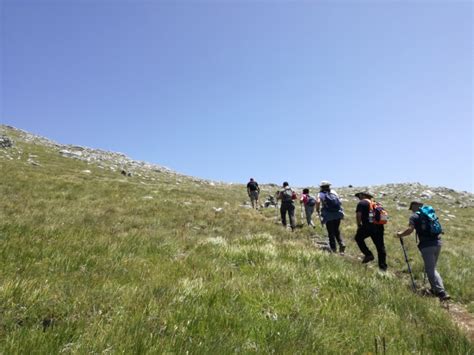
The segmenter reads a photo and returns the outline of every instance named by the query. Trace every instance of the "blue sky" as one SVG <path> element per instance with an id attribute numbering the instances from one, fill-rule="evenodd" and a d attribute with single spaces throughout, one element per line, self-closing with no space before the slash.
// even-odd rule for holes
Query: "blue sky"
<path id="1" fill-rule="evenodd" d="M 416 181 L 431 185 L 474 191 L 473 142 L 473 4 L 469 1 L 132 1 L 85 0 L 53 1 L 1 0 L 1 123 L 15 126 L 58 141 L 122 152 L 136 159 L 157 163 L 189 175 L 231 182 L 246 182 L 250 176 L 261 182 L 280 182 L 287 180 L 293 185 L 317 185 L 323 178 L 337 185 L 362 185 Z"/>

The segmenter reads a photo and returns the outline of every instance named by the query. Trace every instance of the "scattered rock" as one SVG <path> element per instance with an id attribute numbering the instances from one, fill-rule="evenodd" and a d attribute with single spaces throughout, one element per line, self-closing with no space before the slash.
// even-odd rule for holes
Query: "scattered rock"
<path id="1" fill-rule="evenodd" d="M 424 198 L 431 199 L 434 193 L 432 191 L 428 190 L 424 191 L 420 194 L 420 197 Z"/>
<path id="2" fill-rule="evenodd" d="M 81 158 L 83 154 L 82 153 L 81 151 L 70 151 L 66 149 L 62 149 L 64 150 L 60 150 L 59 152 L 62 156 L 72 158 Z"/>
<path id="3" fill-rule="evenodd" d="M 217 213 L 221 212 L 222 210 L 223 212 L 223 208 L 219 208 L 213 207 L 213 210 Z"/>
<path id="4" fill-rule="evenodd" d="M 445 199 L 452 200 L 454 199 L 452 196 L 438 192 L 438 195 L 443 198 Z"/>
<path id="5" fill-rule="evenodd" d="M 80 172 L 87 174 L 91 174 L 91 170 L 83 170 Z"/>
<path id="6" fill-rule="evenodd" d="M 27 162 L 34 166 L 41 166 L 39 163 L 30 158 L 28 158 Z"/>
<path id="7" fill-rule="evenodd" d="M 153 196 L 152 196 L 146 195 L 148 196 L 144 196 L 143 199 L 148 200 L 152 200 L 153 198 Z"/>
<path id="8" fill-rule="evenodd" d="M 268 195 L 264 203 L 264 207 L 267 208 L 272 207 L 276 207 L 277 205 L 276 201 L 274 196 L 270 195 Z"/>
<path id="9" fill-rule="evenodd" d="M 0 148 L 9 148 L 13 146 L 13 141 L 11 139 L 6 136 L 2 136 L 4 135 L 0 136 Z"/>
<path id="10" fill-rule="evenodd" d="M 46 317 L 48 318 L 44 318 L 42 321 L 43 332 L 45 332 L 47 329 L 48 328 L 53 326 L 55 322 L 55 319 L 52 317 Z"/>

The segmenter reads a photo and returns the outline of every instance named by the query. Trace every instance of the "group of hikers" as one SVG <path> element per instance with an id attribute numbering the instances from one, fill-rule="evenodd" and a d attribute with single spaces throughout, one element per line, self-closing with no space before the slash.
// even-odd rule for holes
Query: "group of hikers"
<path id="1" fill-rule="evenodd" d="M 341 200 L 336 191 L 332 189 L 330 181 L 322 181 L 319 186 L 320 190 L 316 195 L 311 195 L 308 188 L 303 189 L 299 196 L 285 180 L 275 197 L 280 203 L 281 224 L 285 227 L 294 231 L 296 227 L 295 206 L 295 201 L 299 200 L 302 210 L 304 209 L 307 224 L 312 228 L 316 227 L 312 219 L 315 210 L 321 224 L 326 226 L 331 251 L 336 253 L 338 245 L 340 254 L 344 255 L 346 246 L 340 231 L 340 224 L 345 215 Z M 402 238 L 409 235 L 415 230 L 419 240 L 418 247 L 424 262 L 424 266 L 431 288 L 431 292 L 443 301 L 450 299 L 444 288 L 443 281 L 436 267 L 442 244 L 441 238 L 442 230 L 433 208 L 418 201 L 411 201 L 409 208 L 413 213 L 409 219 L 408 228 L 396 233 L 395 237 L 400 238 L 403 246 Z M 386 254 L 384 240 L 384 227 L 388 219 L 388 214 L 381 204 L 375 201 L 373 194 L 367 191 L 360 191 L 355 194 L 359 201 L 356 207 L 356 217 L 357 229 L 354 239 L 363 255 L 362 264 L 368 263 L 376 259 L 364 240 L 370 237 L 375 245 L 379 269 L 383 271 L 387 271 Z M 260 187 L 254 179 L 250 178 L 247 187 L 247 192 L 254 210 L 259 208 L 259 201 Z M 289 225 L 287 220 L 288 215 Z"/>

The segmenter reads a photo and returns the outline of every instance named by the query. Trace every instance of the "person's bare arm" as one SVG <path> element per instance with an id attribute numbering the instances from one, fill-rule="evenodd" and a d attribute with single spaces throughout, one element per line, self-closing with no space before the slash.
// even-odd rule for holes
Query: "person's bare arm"
<path id="1" fill-rule="evenodd" d="M 414 226 L 410 225 L 409 226 L 404 232 L 399 231 L 396 233 L 396 237 L 401 238 L 409 235 L 413 232 L 414 228 Z"/>

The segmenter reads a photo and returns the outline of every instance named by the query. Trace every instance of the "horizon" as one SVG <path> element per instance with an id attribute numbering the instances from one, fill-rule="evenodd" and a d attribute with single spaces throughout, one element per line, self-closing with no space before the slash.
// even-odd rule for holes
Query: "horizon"
<path id="1" fill-rule="evenodd" d="M 195 176 L 189 175 L 183 172 L 174 170 L 172 167 L 165 166 L 157 163 L 135 158 L 123 152 L 106 150 L 101 148 L 86 146 L 76 143 L 69 143 L 57 141 L 37 134 L 34 132 L 27 131 L 19 127 L 15 127 L 7 124 L 2 125 L 39 137 L 44 138 L 56 144 L 63 145 L 63 146 L 80 147 L 95 150 L 100 150 L 105 152 L 123 154 L 128 158 L 135 161 L 157 165 L 169 169 L 175 173 L 193 178 L 203 179 L 217 183 L 231 184 L 234 185 L 240 184 L 244 186 L 249 181 L 229 181 L 206 179 L 199 176 Z M 438 188 L 443 188 L 452 189 L 458 192 L 467 192 L 473 194 L 473 192 L 455 189 L 449 186 L 435 185 L 430 185 L 417 181 L 409 181 L 405 182 L 387 182 L 368 185 L 367 184 L 357 185 L 351 185 L 355 188 L 372 187 L 392 185 L 412 185 L 417 184 L 435 189 Z M 291 187 L 300 188 L 317 188 L 320 182 L 316 182 L 313 184 L 308 185 L 302 184 L 290 184 Z M 282 182 L 266 181 L 256 181 L 261 185 L 274 185 L 281 186 Z M 350 185 L 337 185 L 331 184 L 335 188 L 346 188 Z"/>
<path id="2" fill-rule="evenodd" d="M 474 167 L 472 79 L 473 71 L 473 2 L 432 3 L 304 2 L 273 3 L 241 2 L 118 2 L 70 0 L 67 4 L 40 0 L 6 1 L 0 3 L 1 35 L 0 54 L 0 122 L 58 142 L 123 153 L 134 159 L 164 166 L 183 174 L 216 181 L 246 183 L 250 178 L 280 185 L 285 180 L 294 186 L 317 186 L 321 180 L 329 180 L 336 186 L 365 186 L 418 182 L 422 185 L 474 192 Z"/>

